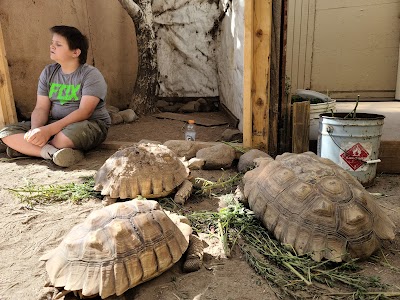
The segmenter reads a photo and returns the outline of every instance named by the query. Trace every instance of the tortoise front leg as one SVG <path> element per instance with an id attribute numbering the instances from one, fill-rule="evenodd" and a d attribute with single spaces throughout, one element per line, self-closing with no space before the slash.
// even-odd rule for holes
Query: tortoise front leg
<path id="1" fill-rule="evenodd" d="M 103 200 L 102 201 L 103 206 L 106 206 L 116 203 L 118 198 L 113 198 L 109 196 L 104 196 Z"/>
<path id="2" fill-rule="evenodd" d="M 203 260 L 204 247 L 203 242 L 199 237 L 193 234 L 191 234 L 189 238 L 189 244 L 188 248 L 186 252 L 186 256 L 183 267 L 183 271 L 186 272 L 192 272 L 197 271 L 201 268 Z"/>
<path id="3" fill-rule="evenodd" d="M 191 181 L 187 180 L 186 180 L 179 186 L 179 190 L 176 193 L 174 199 L 175 202 L 183 205 L 187 199 L 188 199 L 191 194 L 193 189 L 193 185 Z"/>

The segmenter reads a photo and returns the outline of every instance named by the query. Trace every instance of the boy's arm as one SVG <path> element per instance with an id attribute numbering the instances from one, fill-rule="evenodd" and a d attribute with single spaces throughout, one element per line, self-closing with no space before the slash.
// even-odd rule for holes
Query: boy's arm
<path id="1" fill-rule="evenodd" d="M 31 115 L 31 129 L 35 129 L 35 128 L 43 126 L 48 122 L 49 114 L 51 106 L 51 103 L 48 96 L 37 95 L 37 101 L 34 109 Z"/>
<path id="2" fill-rule="evenodd" d="M 78 122 L 89 119 L 89 118 L 93 113 L 97 106 L 100 100 L 98 97 L 86 95 L 81 97 L 81 99 L 79 108 L 63 118 L 59 120 L 48 125 L 44 126 L 49 132 L 51 136 L 56 134 L 62 130 L 66 126 L 73 123 Z"/>
<path id="3" fill-rule="evenodd" d="M 79 108 L 63 118 L 57 121 L 47 125 L 32 129 L 25 135 L 25 139 L 29 142 L 33 144 L 41 147 L 45 145 L 48 141 L 50 137 L 58 133 L 65 127 L 70 124 L 81 121 L 86 120 L 91 116 L 100 100 L 98 97 L 85 95 L 81 99 Z"/>

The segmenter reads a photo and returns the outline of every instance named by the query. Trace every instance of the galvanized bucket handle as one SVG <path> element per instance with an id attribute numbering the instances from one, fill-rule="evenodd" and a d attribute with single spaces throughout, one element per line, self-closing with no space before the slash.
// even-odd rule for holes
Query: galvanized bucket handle
<path id="1" fill-rule="evenodd" d="M 350 150 L 346 150 L 344 149 L 337 143 L 332 135 L 332 133 L 334 130 L 333 126 L 328 125 L 326 128 L 326 130 L 328 134 L 336 146 L 341 150 L 342 150 L 345 156 L 356 160 L 361 162 L 364 164 L 373 164 L 381 162 L 381 160 L 379 159 L 370 160 L 366 161 L 352 155 L 347 152 Z"/>

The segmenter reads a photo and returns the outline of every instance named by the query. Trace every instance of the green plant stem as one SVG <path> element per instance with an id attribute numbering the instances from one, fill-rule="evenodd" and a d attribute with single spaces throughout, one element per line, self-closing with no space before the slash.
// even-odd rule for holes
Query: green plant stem
<path id="1" fill-rule="evenodd" d="M 240 182 L 243 176 L 242 172 L 237 174 L 229 178 L 226 180 L 220 180 L 216 182 L 210 181 L 203 178 L 195 178 L 195 181 L 198 183 L 202 182 L 202 186 L 198 192 L 203 194 L 206 193 L 211 193 L 212 190 L 222 188 L 231 187 Z"/>
<path id="2" fill-rule="evenodd" d="M 364 292 L 363 295 L 371 295 L 378 296 L 391 297 L 395 297 L 400 296 L 400 292 Z M 349 293 L 342 292 L 340 293 L 331 293 L 325 294 L 323 295 L 330 296 L 349 296 L 354 295 L 354 293 L 348 292 Z"/>
<path id="3" fill-rule="evenodd" d="M 228 243 L 228 238 L 224 228 L 223 227 L 220 221 L 218 223 L 218 228 L 220 240 L 221 240 L 226 257 L 231 257 L 230 250 Z"/>
<path id="4" fill-rule="evenodd" d="M 251 149 L 245 148 L 242 146 L 238 145 L 238 143 L 237 141 L 235 145 L 235 141 L 231 142 L 222 141 L 222 143 L 223 143 L 233 148 L 236 152 L 245 153 L 249 150 Z"/>
<path id="5" fill-rule="evenodd" d="M 284 267 L 285 266 L 292 272 L 297 276 L 304 282 L 308 285 L 310 285 L 313 283 L 302 276 L 292 265 L 291 265 L 287 262 L 283 262 Z"/>
<path id="6" fill-rule="evenodd" d="M 76 203 L 89 198 L 95 198 L 100 194 L 93 190 L 94 185 L 94 181 L 93 177 L 84 177 L 82 183 L 69 183 L 61 185 L 47 185 L 39 186 L 28 183 L 25 187 L 13 188 L 7 189 L 23 202 L 31 206 L 38 204 L 44 204 L 63 201 L 70 201 Z"/>
<path id="7" fill-rule="evenodd" d="M 233 204 L 217 212 L 192 213 L 188 217 L 196 228 L 201 224 L 207 228 L 211 227 L 217 230 L 225 251 L 229 256 L 230 252 L 229 244 L 237 244 L 254 270 L 264 278 L 276 284 L 284 293 L 296 299 L 301 298 L 296 291 L 311 289 L 308 293 L 323 292 L 323 286 L 312 284 L 316 282 L 331 287 L 340 284 L 352 291 L 347 295 L 355 295 L 354 299 L 368 299 L 362 296 L 369 292 L 371 288 L 388 288 L 379 282 L 378 278 L 362 276 L 357 272 L 356 260 L 338 264 L 330 261 L 316 262 L 309 255 L 297 256 L 292 247 L 288 247 L 271 238 L 266 230 L 250 211 L 246 209 L 240 204 Z M 383 291 L 375 294 L 383 293 Z"/>

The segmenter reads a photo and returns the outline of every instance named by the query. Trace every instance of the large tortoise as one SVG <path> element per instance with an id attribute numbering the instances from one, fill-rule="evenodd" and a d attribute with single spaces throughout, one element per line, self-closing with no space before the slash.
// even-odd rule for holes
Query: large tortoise
<path id="1" fill-rule="evenodd" d="M 272 157 L 259 159 L 259 166 L 244 175 L 244 195 L 250 207 L 267 228 L 282 243 L 291 245 L 300 255 L 309 253 L 317 262 L 324 258 L 339 262 L 350 257 L 365 258 L 369 256 L 381 246 L 381 241 L 385 239 L 394 239 L 394 224 L 360 183 L 346 171 L 328 159 L 321 158 L 311 152 L 300 154 L 286 153 L 276 157 L 275 161 Z"/>
<path id="2" fill-rule="evenodd" d="M 140 143 L 122 149 L 117 151 L 110 157 L 106 161 L 103 165 L 97 172 L 95 176 L 95 184 L 94 189 L 101 192 L 105 199 L 106 204 L 114 203 L 118 198 L 123 199 L 133 199 L 139 196 L 146 198 L 155 198 L 164 197 L 170 194 L 178 188 L 181 189 L 176 193 L 175 200 L 179 203 L 183 203 L 190 194 L 192 187 L 192 183 L 188 180 L 189 170 L 176 155 L 176 154 L 165 146 L 151 143 Z"/>
<path id="3" fill-rule="evenodd" d="M 184 266 L 184 271 L 192 271 L 200 269 L 202 252 L 202 242 L 191 235 L 192 229 L 187 218 L 162 210 L 158 202 L 151 200 L 135 200 L 117 203 L 92 212 L 83 222 L 73 227 L 63 240 L 58 247 L 41 257 L 40 260 L 46 261 L 46 269 L 49 276 L 50 285 L 63 290 L 54 299 L 60 298 L 71 291 L 75 292 L 84 297 L 100 295 L 103 299 L 115 294 L 119 296 L 132 287 L 156 277 L 168 269 L 180 259 L 187 249 L 190 237 L 191 247 Z"/>

